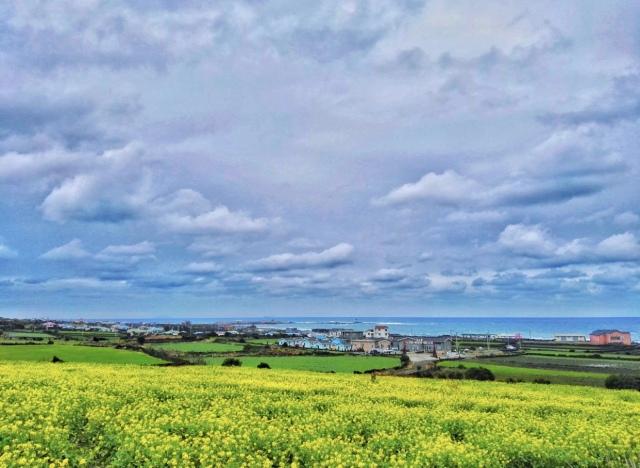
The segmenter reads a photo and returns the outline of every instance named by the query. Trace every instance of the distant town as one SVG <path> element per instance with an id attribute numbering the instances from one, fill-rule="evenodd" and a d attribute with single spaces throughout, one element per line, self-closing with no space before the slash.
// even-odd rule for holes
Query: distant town
<path id="1" fill-rule="evenodd" d="M 95 341 L 99 341 L 110 334 L 125 339 L 129 338 L 147 342 L 166 342 L 184 340 L 201 340 L 218 337 L 237 338 L 274 338 L 279 346 L 310 350 L 333 351 L 385 355 L 412 353 L 426 354 L 436 358 L 453 359 L 472 354 L 476 356 L 483 353 L 501 351 L 517 351 L 523 346 L 523 342 L 551 342 L 561 344 L 590 344 L 596 346 L 633 346 L 631 332 L 614 329 L 595 330 L 588 335 L 560 333 L 554 335 L 553 340 L 526 340 L 520 335 L 502 335 L 487 333 L 468 333 L 432 336 L 417 336 L 392 333 L 387 324 L 377 324 L 370 329 L 360 331 L 342 327 L 302 329 L 294 327 L 274 327 L 282 323 L 273 321 L 261 322 L 238 321 L 232 322 L 215 322 L 208 324 L 194 324 L 189 321 L 175 324 L 103 321 L 65 320 L 56 321 L 32 319 L 0 319 L 0 330 L 5 338 L 34 338 L 29 334 L 21 336 L 21 332 L 42 332 L 54 337 L 72 337 L 78 334 L 86 336 L 94 334 Z M 465 346 L 470 342 L 475 344 L 471 347 Z"/>

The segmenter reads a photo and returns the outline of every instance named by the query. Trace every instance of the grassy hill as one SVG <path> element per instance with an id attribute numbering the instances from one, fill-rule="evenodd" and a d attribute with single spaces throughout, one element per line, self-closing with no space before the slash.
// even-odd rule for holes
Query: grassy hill
<path id="1" fill-rule="evenodd" d="M 98 364 L 6 363 L 0 363 L 0 466 L 57 466 L 67 461 L 72 466 L 294 466 L 486 466 L 636 466 L 640 461 L 640 392 L 618 391 L 584 387 L 383 377 L 373 383 L 368 376 L 212 366 L 182 367 L 153 367 Z"/>
<path id="2" fill-rule="evenodd" d="M 243 344 L 227 343 L 222 343 L 207 341 L 196 341 L 194 342 L 180 342 L 156 344 L 151 345 L 152 347 L 169 351 L 174 351 L 186 353 L 202 353 L 225 352 L 232 352 L 241 351 L 245 348 Z"/>
<path id="3" fill-rule="evenodd" d="M 352 373 L 357 370 L 361 372 L 372 369 L 376 369 L 391 368 L 400 365 L 400 359 L 391 357 L 342 355 L 338 354 L 334 356 L 312 356 L 308 355 L 298 356 L 239 356 L 238 358 L 244 367 L 256 367 L 259 363 L 264 362 L 274 369 L 284 369 L 301 370 L 323 372 L 341 372 Z M 224 360 L 224 358 L 210 358 L 206 360 L 207 364 L 220 365 Z"/>
<path id="4" fill-rule="evenodd" d="M 158 364 L 164 362 L 161 360 L 140 352 L 116 349 L 109 347 L 101 347 L 61 344 L 56 344 L 48 345 L 45 344 L 41 345 L 8 345 L 0 346 L 0 361 L 41 361 L 50 362 L 54 355 L 66 362 L 110 363 L 117 364 Z"/>

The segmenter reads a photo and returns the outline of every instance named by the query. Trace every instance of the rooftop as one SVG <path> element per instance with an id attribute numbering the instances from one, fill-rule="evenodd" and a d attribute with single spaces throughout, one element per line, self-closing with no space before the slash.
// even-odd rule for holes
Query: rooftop
<path id="1" fill-rule="evenodd" d="M 591 335 L 603 335 L 613 333 L 621 333 L 625 334 L 630 332 L 616 330 L 618 329 L 599 329 L 601 330 L 596 330 L 591 333 Z"/>

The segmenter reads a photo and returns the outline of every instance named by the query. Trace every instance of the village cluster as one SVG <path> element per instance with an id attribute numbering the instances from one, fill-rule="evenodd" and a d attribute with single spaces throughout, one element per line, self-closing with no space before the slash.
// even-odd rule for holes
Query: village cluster
<path id="1" fill-rule="evenodd" d="M 342 328 L 316 328 L 309 330 L 303 330 L 296 328 L 277 328 L 270 324 L 260 324 L 244 322 L 224 323 L 196 324 L 186 321 L 179 324 L 164 324 L 154 323 L 144 324 L 112 322 L 58 321 L 32 321 L 29 327 L 33 330 L 37 329 L 47 332 L 65 331 L 109 333 L 132 337 L 145 337 L 150 340 L 175 339 L 186 338 L 197 339 L 211 336 L 244 337 L 248 336 L 269 337 L 277 339 L 280 346 L 313 350 L 356 352 L 377 354 L 425 353 L 437 357 L 459 357 L 458 340 L 468 340 L 485 342 L 488 349 L 495 340 L 503 342 L 505 351 L 515 351 L 519 342 L 524 338 L 520 335 L 507 336 L 492 334 L 465 333 L 456 335 L 422 336 L 409 336 L 390 332 L 387 324 L 377 324 L 373 328 L 362 331 Z M 572 333 L 554 334 L 553 342 L 568 344 L 617 345 L 628 346 L 633 344 L 630 332 L 613 329 L 594 330 L 589 335 Z"/>
<path id="2" fill-rule="evenodd" d="M 346 329 L 315 329 L 303 336 L 295 336 L 278 340 L 279 345 L 310 349 L 359 352 L 375 354 L 396 354 L 406 352 L 422 352 L 440 356 L 450 353 L 452 349 L 452 337 L 447 335 L 431 337 L 421 336 L 406 336 L 390 333 L 387 325 L 376 325 L 372 329 L 361 331 Z"/>

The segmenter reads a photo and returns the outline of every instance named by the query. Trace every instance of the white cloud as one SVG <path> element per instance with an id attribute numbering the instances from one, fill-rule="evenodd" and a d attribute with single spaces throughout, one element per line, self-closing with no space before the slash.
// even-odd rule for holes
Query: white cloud
<path id="1" fill-rule="evenodd" d="M 448 214 L 445 218 L 446 221 L 452 222 L 467 223 L 490 222 L 496 222 L 504 220 L 507 216 L 506 212 L 491 210 L 486 210 L 484 211 L 455 211 Z"/>
<path id="2" fill-rule="evenodd" d="M 511 224 L 507 226 L 500 234 L 498 241 L 500 245 L 515 253 L 527 256 L 538 257 L 548 256 L 554 253 L 556 246 L 552 240 L 547 230 L 538 225 Z"/>
<path id="3" fill-rule="evenodd" d="M 104 280 L 97 278 L 72 277 L 72 278 L 51 279 L 41 283 L 35 284 L 33 287 L 40 289 L 53 290 L 91 290 L 120 289 L 128 287 L 128 282 L 121 280 Z"/>
<path id="4" fill-rule="evenodd" d="M 417 200 L 427 200 L 438 204 L 449 205 L 456 205 L 474 199 L 480 189 L 480 185 L 475 181 L 467 177 L 463 176 L 452 170 L 448 170 L 440 174 L 430 172 L 425 175 L 417 182 L 405 184 L 391 191 L 386 195 L 373 201 L 376 205 L 391 205 L 400 204 Z"/>
<path id="5" fill-rule="evenodd" d="M 130 256 L 135 256 L 152 255 L 156 250 L 154 242 L 144 241 L 136 244 L 122 245 L 112 245 L 108 246 L 101 251 L 100 254 L 107 255 L 113 255 L 117 256 L 121 255 Z"/>
<path id="6" fill-rule="evenodd" d="M 223 270 L 220 265 L 213 262 L 191 262 L 182 270 L 186 273 L 203 275 L 217 273 Z"/>
<path id="7" fill-rule="evenodd" d="M 85 259 L 91 257 L 90 253 L 84 249 L 82 241 L 78 239 L 73 239 L 73 240 L 61 246 L 53 248 L 42 255 L 41 258 L 48 260 L 76 260 Z"/>
<path id="8" fill-rule="evenodd" d="M 12 249 L 8 246 L 2 243 L 0 243 L 0 259 L 10 259 L 15 258 L 19 255 L 18 254 L 15 250 Z"/>
<path id="9" fill-rule="evenodd" d="M 88 163 L 88 159 L 87 155 L 69 152 L 58 149 L 51 149 L 44 152 L 23 154 L 12 152 L 0 157 L 0 182 L 11 184 L 18 184 L 31 183 L 42 178 L 51 179 L 58 179 L 84 166 Z"/>
<path id="10" fill-rule="evenodd" d="M 400 281 L 406 278 L 407 274 L 404 270 L 392 268 L 384 268 L 379 270 L 370 278 L 374 281 L 379 282 L 395 282 Z"/>
<path id="11" fill-rule="evenodd" d="M 213 234 L 220 233 L 224 234 L 241 233 L 254 233 L 266 231 L 275 221 L 264 218 L 253 218 L 242 212 L 234 212 L 229 210 L 226 206 L 221 205 L 212 210 L 195 216 L 188 215 L 174 214 L 166 215 L 162 220 L 162 224 L 170 230 L 178 233 L 191 234 Z"/>
<path id="12" fill-rule="evenodd" d="M 300 254 L 285 253 L 273 255 L 250 263 L 252 269 L 260 271 L 272 271 L 296 269 L 319 268 L 331 268 L 351 262 L 353 250 L 353 246 L 347 243 L 341 243 L 330 248 L 320 252 L 308 252 Z"/>
<path id="13" fill-rule="evenodd" d="M 630 211 L 626 211 L 615 216 L 614 218 L 614 222 L 619 225 L 624 226 L 630 226 L 637 225 L 640 221 L 640 216 L 635 213 Z"/>
<path id="14" fill-rule="evenodd" d="M 123 148 L 106 152 L 94 160 L 91 170 L 77 174 L 66 179 L 49 193 L 40 206 L 45 219 L 62 223 L 71 220 L 107 222 L 116 222 L 140 216 L 150 202 L 151 195 L 151 176 L 144 166 L 144 149 L 140 144 L 132 143 Z"/>
<path id="15" fill-rule="evenodd" d="M 640 258 L 640 245 L 634 235 L 629 232 L 625 232 L 625 233 L 613 235 L 601 241 L 597 246 L 596 253 L 606 259 L 624 261 L 632 261 Z"/>

